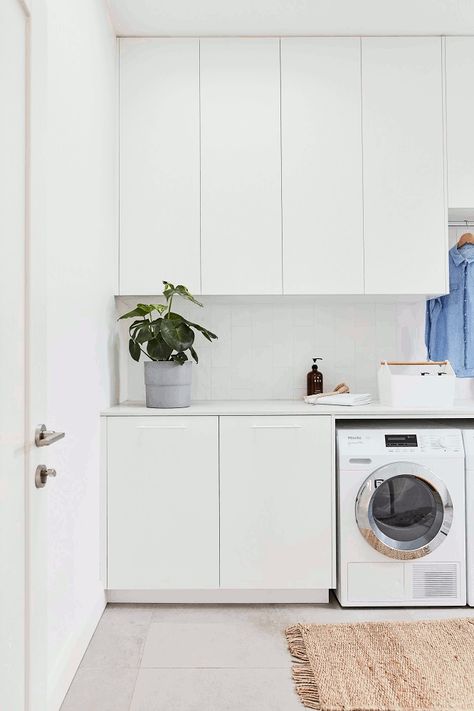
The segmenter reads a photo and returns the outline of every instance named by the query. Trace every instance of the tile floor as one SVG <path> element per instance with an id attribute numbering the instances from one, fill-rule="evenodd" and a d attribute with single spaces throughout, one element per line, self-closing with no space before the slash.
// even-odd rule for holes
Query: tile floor
<path id="1" fill-rule="evenodd" d="M 343 609 L 333 597 L 328 605 L 143 605 L 115 604 L 107 607 L 88 648 L 60 711 L 304 711 L 293 690 L 291 678 L 291 660 L 286 648 L 284 629 L 295 622 L 326 623 L 371 620 L 389 620 L 473 616 L 471 608 L 430 609 Z"/>

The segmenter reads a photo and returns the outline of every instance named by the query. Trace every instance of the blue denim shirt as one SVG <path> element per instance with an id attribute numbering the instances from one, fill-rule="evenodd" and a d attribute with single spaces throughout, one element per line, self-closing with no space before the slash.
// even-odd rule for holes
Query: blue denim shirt
<path id="1" fill-rule="evenodd" d="M 425 337 L 428 357 L 431 360 L 449 360 L 455 372 L 458 377 L 474 377 L 474 245 L 469 243 L 458 249 L 456 245 L 449 251 L 449 267 L 450 293 L 427 301 Z"/>

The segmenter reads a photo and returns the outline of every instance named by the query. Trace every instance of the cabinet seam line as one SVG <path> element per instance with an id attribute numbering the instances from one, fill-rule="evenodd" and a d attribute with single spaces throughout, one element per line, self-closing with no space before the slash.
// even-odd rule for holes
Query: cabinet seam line
<path id="1" fill-rule="evenodd" d="M 365 201 L 364 178 L 364 135 L 363 122 L 364 118 L 363 109 L 363 59 L 362 55 L 363 51 L 363 47 L 362 36 L 359 39 L 359 47 L 360 87 L 360 127 L 361 149 L 361 187 L 362 209 L 362 266 L 363 288 L 363 293 L 366 294 L 366 259 L 365 228 Z"/>
<path id="2" fill-rule="evenodd" d="M 445 252 L 449 250 L 449 164 L 448 141 L 448 95 L 447 72 L 446 37 L 441 36 L 441 87 L 442 109 L 442 135 L 443 157 L 443 209 L 446 227 L 445 232 Z M 445 286 L 449 291 L 449 260 L 446 260 L 444 270 Z"/>
<path id="3" fill-rule="evenodd" d="M 122 206 L 121 183 L 121 136 L 122 132 L 121 111 L 121 60 L 122 42 L 121 38 L 117 38 L 117 105 L 118 109 L 117 114 L 117 188 L 118 195 L 117 212 L 118 223 L 117 228 L 118 235 L 117 266 L 117 286 L 118 294 L 122 294 L 121 273 L 121 212 Z"/>
<path id="4" fill-rule="evenodd" d="M 106 561 L 105 570 L 106 582 L 105 580 L 107 591 L 109 588 L 109 418 L 106 418 L 105 437 L 105 445 L 106 449 L 105 464 L 106 468 L 105 477 L 105 543 Z"/>
<path id="5" fill-rule="evenodd" d="M 220 429 L 221 423 L 221 419 L 220 415 L 217 419 L 217 433 L 218 437 L 217 446 L 217 460 L 218 467 L 217 471 L 218 477 L 217 476 L 218 490 L 218 587 L 221 588 L 221 494 L 220 485 L 221 463 L 221 433 Z"/>
<path id="6" fill-rule="evenodd" d="M 283 149 L 282 126 L 282 41 L 280 36 L 279 41 L 279 118 L 280 140 L 280 228 L 281 250 L 280 254 L 281 258 L 281 290 L 282 296 L 285 292 L 284 283 L 284 241 L 283 218 Z"/>
<path id="7" fill-rule="evenodd" d="M 202 132 L 201 128 L 202 120 L 201 95 L 201 40 L 199 37 L 198 42 L 198 123 L 199 145 L 199 272 L 200 270 L 199 279 L 200 293 L 202 294 L 203 289 L 202 272 Z"/>

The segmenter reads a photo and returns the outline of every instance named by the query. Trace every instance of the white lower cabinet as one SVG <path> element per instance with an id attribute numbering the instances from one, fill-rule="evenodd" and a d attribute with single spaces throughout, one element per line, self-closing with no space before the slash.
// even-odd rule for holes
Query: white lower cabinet
<path id="1" fill-rule="evenodd" d="M 246 590 L 326 590 L 333 587 L 334 449 L 331 416 L 162 416 L 143 417 L 110 417 L 107 426 L 108 553 L 108 589 L 113 591 Z"/>
<path id="2" fill-rule="evenodd" d="M 327 416 L 239 416 L 220 417 L 220 502 L 221 586 L 226 588 L 275 589 L 327 589 L 332 587 L 333 453 L 331 418 Z"/>
<path id="3" fill-rule="evenodd" d="M 146 417 L 117 417 L 108 419 L 107 443 L 108 447 L 107 483 L 108 495 L 108 588 L 127 590 L 217 588 L 219 583 L 218 482 L 218 417 L 178 417 Z"/>

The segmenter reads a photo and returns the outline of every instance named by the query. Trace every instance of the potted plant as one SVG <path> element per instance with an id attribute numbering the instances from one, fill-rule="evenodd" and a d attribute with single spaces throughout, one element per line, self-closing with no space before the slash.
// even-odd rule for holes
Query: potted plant
<path id="1" fill-rule="evenodd" d="M 218 337 L 205 328 L 188 320 L 172 310 L 173 296 L 180 296 L 201 307 L 204 306 L 193 297 L 185 286 L 172 284 L 164 280 L 163 294 L 165 298 L 166 304 L 137 304 L 136 308 L 120 317 L 119 320 L 135 318 L 129 328 L 129 351 L 132 358 L 138 362 L 142 353 L 150 359 L 145 365 L 146 406 L 158 408 L 189 407 L 191 400 L 192 362 L 188 359 L 187 351 L 198 364 L 198 356 L 194 348 L 195 331 L 199 331 L 210 342 Z"/>

